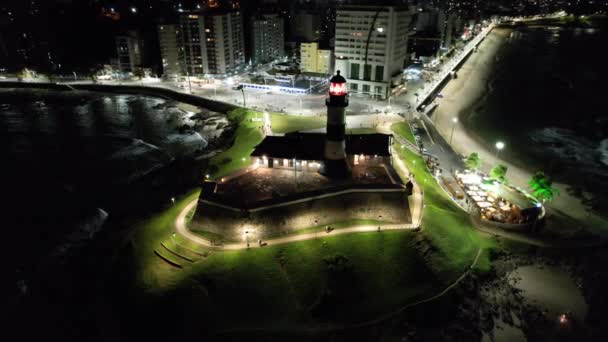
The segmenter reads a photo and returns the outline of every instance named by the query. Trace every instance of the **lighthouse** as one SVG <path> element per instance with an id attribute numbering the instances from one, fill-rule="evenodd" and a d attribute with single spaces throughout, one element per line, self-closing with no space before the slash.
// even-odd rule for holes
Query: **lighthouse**
<path id="1" fill-rule="evenodd" d="M 345 144 L 345 125 L 346 123 L 345 110 L 348 105 L 348 97 L 346 85 L 346 79 L 340 75 L 339 69 L 334 76 L 330 80 L 329 95 L 326 100 L 327 112 L 326 137 L 324 151 L 324 167 L 320 170 L 323 175 L 335 178 L 347 177 L 350 173 L 350 169 L 346 159 Z"/>

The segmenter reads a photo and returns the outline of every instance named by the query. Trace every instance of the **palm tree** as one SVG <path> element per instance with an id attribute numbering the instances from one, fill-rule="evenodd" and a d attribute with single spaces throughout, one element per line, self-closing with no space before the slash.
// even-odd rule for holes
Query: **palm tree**
<path id="1" fill-rule="evenodd" d="M 468 156 L 466 161 L 465 164 L 467 168 L 471 169 L 476 171 L 481 165 L 481 159 L 477 153 L 473 152 Z"/>
<path id="2" fill-rule="evenodd" d="M 534 196 L 539 199 L 544 203 L 548 201 L 552 201 L 555 196 L 559 194 L 559 190 L 552 186 L 552 180 L 547 177 L 544 172 L 538 171 L 532 177 L 529 182 L 529 186 L 533 191 Z"/>

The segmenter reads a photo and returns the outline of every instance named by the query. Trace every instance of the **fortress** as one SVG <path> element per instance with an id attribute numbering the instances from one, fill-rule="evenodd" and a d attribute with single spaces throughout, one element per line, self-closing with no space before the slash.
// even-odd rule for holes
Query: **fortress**
<path id="1" fill-rule="evenodd" d="M 256 241 L 295 233 L 299 230 L 312 227 L 325 226 L 348 221 L 363 220 L 367 223 L 408 224 L 412 222 L 408 201 L 412 191 L 412 182 L 403 183 L 392 165 L 392 136 L 385 134 L 367 134 L 345 135 L 347 96 L 346 81 L 338 72 L 330 81 L 329 93 L 326 99 L 327 111 L 326 134 L 291 132 L 283 136 L 267 136 L 251 153 L 253 163 L 251 167 L 215 181 L 204 182 L 196 213 L 190 225 L 190 230 L 222 235 L 227 241 L 241 241 L 245 237 Z"/>

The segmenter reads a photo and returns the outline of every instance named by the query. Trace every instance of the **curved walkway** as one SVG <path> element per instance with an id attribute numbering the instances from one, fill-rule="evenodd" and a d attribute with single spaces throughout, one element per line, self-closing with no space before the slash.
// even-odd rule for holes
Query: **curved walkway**
<path id="1" fill-rule="evenodd" d="M 418 187 L 414 187 L 414 192 L 411 196 L 410 207 L 413 222 L 408 224 L 365 225 L 358 225 L 334 230 L 328 233 L 324 231 L 294 235 L 283 237 L 263 240 L 264 246 L 284 244 L 289 243 L 314 239 L 321 237 L 366 232 L 376 232 L 386 230 L 413 230 L 419 228 L 422 217 L 423 197 Z M 231 243 L 220 246 L 214 245 L 211 241 L 193 233 L 187 228 L 186 219 L 187 214 L 197 205 L 198 201 L 197 199 L 187 204 L 177 217 L 175 221 L 175 228 L 177 232 L 184 237 L 204 247 L 226 250 L 240 250 L 250 248 L 262 247 L 255 241 L 250 242 L 248 247 L 247 242 Z"/>

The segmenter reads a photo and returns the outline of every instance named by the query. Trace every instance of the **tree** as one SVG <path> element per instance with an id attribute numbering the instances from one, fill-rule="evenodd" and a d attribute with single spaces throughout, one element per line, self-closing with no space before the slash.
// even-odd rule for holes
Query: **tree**
<path id="1" fill-rule="evenodd" d="M 145 77 L 145 70 L 144 72 L 143 68 L 135 68 L 133 71 L 133 75 L 139 79 L 140 80 Z"/>
<path id="2" fill-rule="evenodd" d="M 477 153 L 473 152 L 468 156 L 466 161 L 465 163 L 467 168 L 474 170 L 477 170 L 481 165 L 481 159 Z"/>
<path id="3" fill-rule="evenodd" d="M 507 172 L 508 168 L 504 165 L 498 164 L 491 169 L 489 176 L 493 179 L 500 182 L 505 183 L 506 183 L 506 180 L 505 176 Z"/>
<path id="4" fill-rule="evenodd" d="M 545 172 L 537 171 L 532 177 L 529 181 L 529 185 L 532 190 L 535 197 L 539 199 L 544 203 L 548 201 L 552 201 L 555 196 L 559 194 L 559 190 L 551 185 L 554 183 L 543 173 Z"/>

